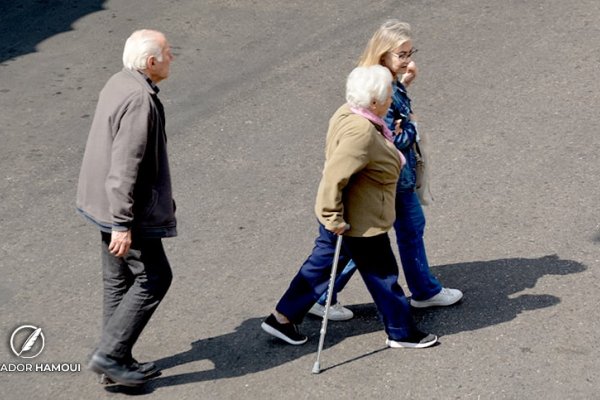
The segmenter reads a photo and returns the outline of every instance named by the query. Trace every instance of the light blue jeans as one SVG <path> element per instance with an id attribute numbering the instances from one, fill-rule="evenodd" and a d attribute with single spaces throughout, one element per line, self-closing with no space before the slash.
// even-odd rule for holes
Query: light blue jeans
<path id="1" fill-rule="evenodd" d="M 396 193 L 396 218 L 394 225 L 401 262 L 407 284 L 414 300 L 426 300 L 438 294 L 442 290 L 442 285 L 431 273 L 426 254 L 423 237 L 425 226 L 425 217 L 417 195 L 415 191 L 404 191 Z M 346 285 L 356 270 L 356 265 L 351 259 L 346 266 L 336 278 L 331 304 L 337 304 L 337 295 Z M 325 306 L 327 293 L 326 291 L 317 302 Z"/>

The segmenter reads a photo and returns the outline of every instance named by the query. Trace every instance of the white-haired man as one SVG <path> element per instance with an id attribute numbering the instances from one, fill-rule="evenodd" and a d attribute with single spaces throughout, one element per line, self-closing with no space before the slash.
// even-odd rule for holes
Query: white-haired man
<path id="1" fill-rule="evenodd" d="M 139 364 L 132 356 L 132 349 L 139 336 L 166 293 L 172 280 L 171 269 L 161 242 L 162 238 L 176 236 L 175 204 L 173 200 L 166 145 L 165 120 L 164 108 L 157 96 L 159 90 L 156 84 L 169 76 L 170 63 L 173 59 L 169 44 L 162 33 L 151 30 L 135 31 L 127 40 L 123 54 L 124 69 L 111 77 L 101 91 L 84 153 L 77 191 L 77 211 L 101 231 L 104 294 L 103 305 L 103 328 L 100 342 L 90 361 L 89 368 L 117 383 L 130 386 L 140 385 L 160 372 L 153 363 Z"/>

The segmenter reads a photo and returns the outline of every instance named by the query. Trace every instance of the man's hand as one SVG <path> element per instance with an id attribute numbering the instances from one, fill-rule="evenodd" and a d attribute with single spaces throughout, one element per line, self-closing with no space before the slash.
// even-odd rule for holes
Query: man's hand
<path id="1" fill-rule="evenodd" d="M 122 257 L 128 252 L 132 242 L 131 237 L 131 230 L 125 231 L 114 231 L 113 229 L 111 236 L 111 241 L 109 245 L 108 250 L 116 257 Z"/>
<path id="2" fill-rule="evenodd" d="M 416 64 L 414 61 L 410 61 L 407 67 L 407 68 L 406 72 L 402 75 L 401 81 L 403 85 L 408 86 L 409 86 L 416 77 L 418 72 Z"/>

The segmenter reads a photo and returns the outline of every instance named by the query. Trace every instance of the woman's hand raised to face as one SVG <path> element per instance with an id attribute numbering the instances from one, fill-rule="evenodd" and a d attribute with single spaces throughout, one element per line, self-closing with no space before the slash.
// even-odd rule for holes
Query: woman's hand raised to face
<path id="1" fill-rule="evenodd" d="M 406 86 L 410 85 L 415 78 L 416 78 L 418 71 L 416 64 L 414 61 L 410 61 L 407 67 L 406 72 L 402 75 L 401 82 Z"/>

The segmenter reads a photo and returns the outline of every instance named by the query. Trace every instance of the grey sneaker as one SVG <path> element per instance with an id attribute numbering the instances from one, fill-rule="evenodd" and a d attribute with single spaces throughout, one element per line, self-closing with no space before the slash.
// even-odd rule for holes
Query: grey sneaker
<path id="1" fill-rule="evenodd" d="M 352 319 L 354 315 L 352 311 L 342 305 L 342 304 L 338 302 L 330 307 L 328 315 L 328 320 L 335 321 L 343 321 L 347 320 Z M 317 316 L 322 318 L 325 313 L 325 306 L 318 303 L 315 303 L 309 311 L 310 314 Z"/>
<path id="2" fill-rule="evenodd" d="M 454 304 L 461 300 L 464 294 L 458 289 L 442 288 L 442 290 L 437 294 L 429 299 L 420 301 L 411 299 L 410 303 L 412 307 L 419 308 L 424 308 L 436 306 L 449 306 Z"/>

